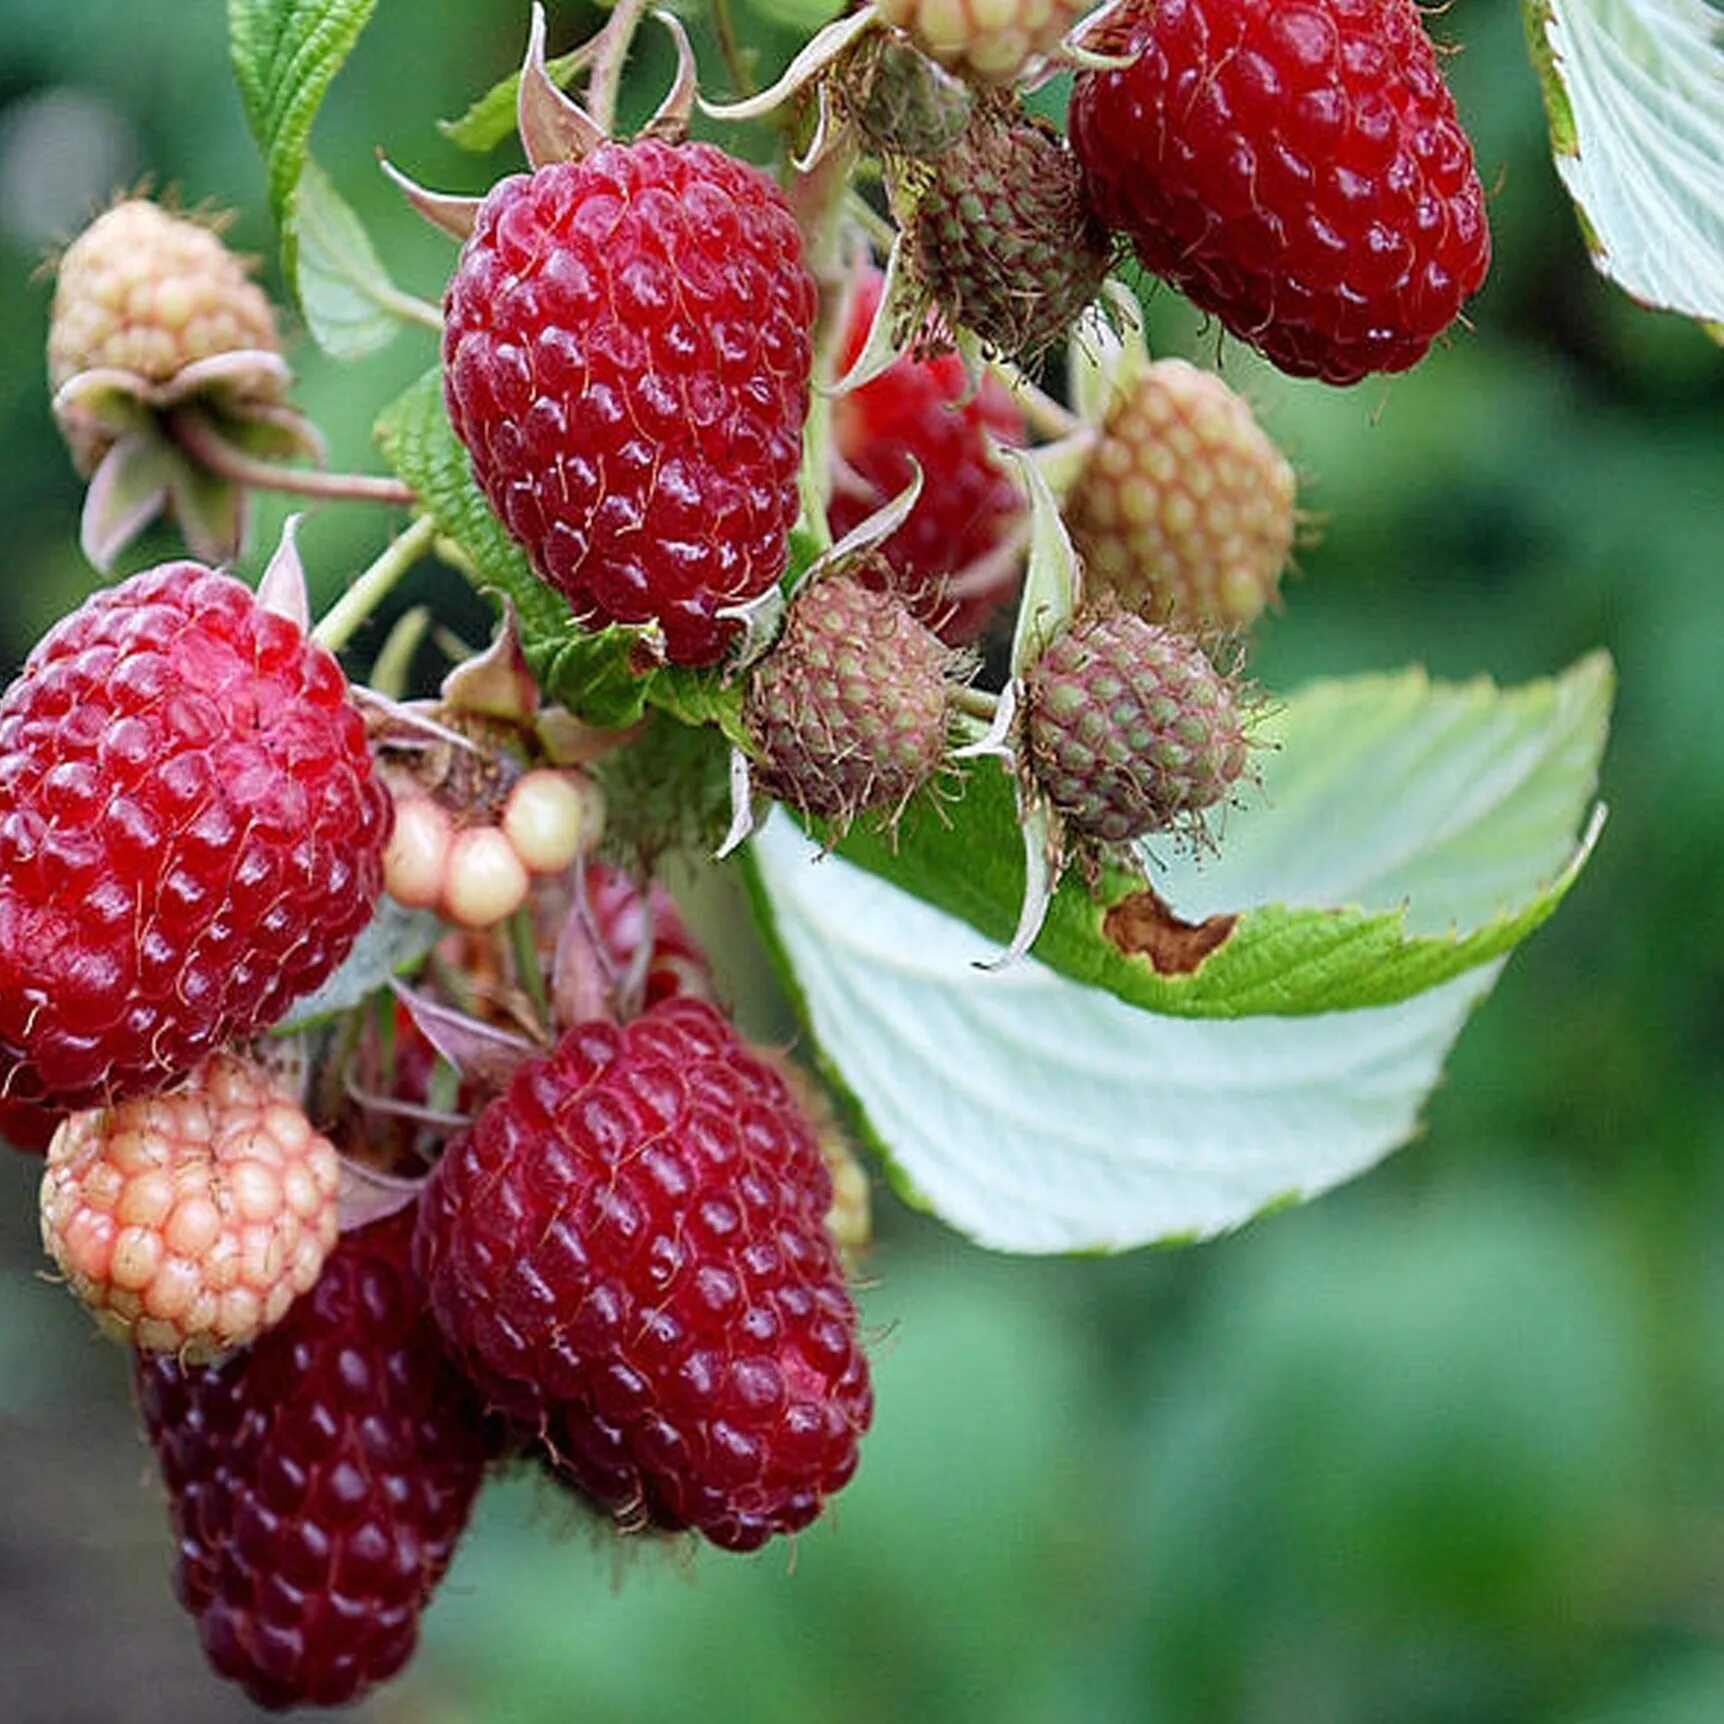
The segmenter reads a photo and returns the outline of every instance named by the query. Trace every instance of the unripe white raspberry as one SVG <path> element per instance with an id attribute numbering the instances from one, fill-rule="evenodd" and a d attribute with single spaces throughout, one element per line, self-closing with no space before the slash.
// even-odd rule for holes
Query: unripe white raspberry
<path id="1" fill-rule="evenodd" d="M 885 23 L 902 29 L 920 49 L 949 70 L 980 84 L 1004 84 L 1016 79 L 1034 57 L 1051 54 L 1094 0 L 876 0 L 876 9 Z"/>
<path id="2" fill-rule="evenodd" d="M 1124 606 L 1190 630 L 1247 628 L 1276 597 L 1279 580 L 1292 551 L 1296 530 L 1295 471 L 1254 419 L 1248 403 L 1218 377 L 1176 358 L 1156 362 L 1114 405 L 1064 508 L 1067 524 L 1085 566 L 1088 592 L 1094 599 L 1111 594 Z"/>

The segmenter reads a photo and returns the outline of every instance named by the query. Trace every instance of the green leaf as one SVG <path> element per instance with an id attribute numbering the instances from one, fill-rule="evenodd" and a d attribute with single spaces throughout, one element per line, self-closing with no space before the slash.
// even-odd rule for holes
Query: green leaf
<path id="1" fill-rule="evenodd" d="M 417 964 L 448 930 L 434 914 L 407 909 L 386 896 L 380 901 L 377 913 L 363 931 L 340 967 L 317 990 L 296 1002 L 272 1033 L 289 1034 L 353 1008 L 395 976 Z"/>
<path id="2" fill-rule="evenodd" d="M 323 351 L 340 360 L 360 359 L 388 344 L 404 320 L 419 321 L 412 302 L 397 288 L 381 262 L 360 219 L 313 158 L 306 158 L 296 197 L 297 232 L 299 237 L 298 292 L 310 332 Z"/>
<path id="3" fill-rule="evenodd" d="M 1594 789 L 1613 681 L 1608 661 L 1594 656 L 1558 679 L 1504 692 L 1487 682 L 1434 686 L 1420 671 L 1315 684 L 1260 724 L 1262 785 L 1220 823 L 1219 856 L 1166 853 L 1150 869 L 1156 891 L 1182 923 L 1199 925 L 1199 936 L 1182 936 L 1128 874 L 1110 870 L 1094 896 L 1075 874 L 1057 892 L 1034 953 L 1051 968 L 1148 1010 L 1203 1019 L 1328 1012 L 1399 1002 L 1505 954 L 1553 911 L 1589 854 L 1598 823 L 1574 842 Z M 1010 782 L 987 762 L 972 771 L 959 804 L 915 807 L 894 839 L 858 825 L 840 847 L 842 854 L 978 928 L 971 956 L 984 960 L 1010 939 L 1020 903 L 1023 870 Z M 1155 943 L 1159 956 L 1130 955 Z"/>
<path id="4" fill-rule="evenodd" d="M 976 971 L 974 933 L 954 920 L 814 846 L 778 815 L 749 847 L 751 881 L 761 921 L 812 1032 L 827 1074 L 846 1095 L 904 1195 L 982 1245 L 1020 1253 L 1109 1251 L 1213 1236 L 1270 1209 L 1309 1198 L 1365 1169 L 1416 1131 L 1419 1109 L 1471 1008 L 1490 988 L 1496 968 L 1480 968 L 1397 1006 L 1312 1017 L 1189 1023 L 1145 1013 L 1028 960 L 996 974 Z"/>
<path id="5" fill-rule="evenodd" d="M 700 671 L 671 666 L 660 670 L 652 676 L 649 694 L 651 704 L 690 726 L 715 725 L 728 740 L 739 746 L 748 747 L 747 733 L 742 716 L 744 689 L 741 679 L 727 678 L 724 671 Z"/>
<path id="6" fill-rule="evenodd" d="M 1724 143 L 1724 15 L 1707 0 L 1521 0 L 1528 41 L 1543 86 L 1557 170 L 1575 204 L 1597 268 L 1637 300 L 1712 323 L 1724 321 Z"/>
<path id="7" fill-rule="evenodd" d="M 1172 861 L 1154 876 L 1161 893 L 1191 923 L 1242 909 L 1222 942 L 1187 975 L 1161 975 L 1120 953 L 1100 932 L 1101 912 L 1080 885 L 1060 891 L 1036 958 L 987 974 L 974 966 L 991 951 L 973 927 L 887 883 L 894 876 L 1003 942 L 1016 913 L 1017 851 L 1004 775 L 977 776 L 959 806 L 902 833 L 897 855 L 875 839 L 846 842 L 875 872 L 824 856 L 783 817 L 772 820 L 747 853 L 759 921 L 811 1028 L 822 1060 L 908 1196 L 986 1246 L 1028 1253 L 1107 1250 L 1210 1236 L 1352 1177 L 1408 1138 L 1451 1045 L 1511 946 L 1555 907 L 1596 838 L 1596 812 L 1578 848 L 1573 837 L 1592 796 L 1612 681 L 1608 663 L 1594 657 L 1560 678 L 1504 693 L 1485 683 L 1434 685 L 1419 671 L 1316 684 L 1278 713 L 1261 797 L 1229 820 L 1218 858 Z M 1117 874 L 1104 883 L 1108 903 L 1129 888 Z"/>
<path id="8" fill-rule="evenodd" d="M 312 125 L 329 86 L 369 20 L 376 0 L 227 0 L 231 59 L 250 125 L 264 155 L 270 203 L 280 232 L 284 275 L 298 284 L 297 193 L 306 162 Z"/>
<path id="9" fill-rule="evenodd" d="M 438 122 L 439 130 L 457 146 L 475 153 L 488 153 L 515 132 L 520 76 L 518 71 L 495 85 L 477 100 L 457 119 Z M 558 88 L 566 88 L 569 81 L 592 56 L 585 48 L 546 61 L 546 72 Z"/>
<path id="10" fill-rule="evenodd" d="M 441 368 L 434 366 L 406 389 L 381 415 L 374 430 L 386 457 L 398 476 L 413 488 L 442 529 L 470 560 L 477 583 L 506 595 L 515 606 L 527 644 L 560 634 L 568 622 L 567 606 L 534 572 L 524 553 L 497 518 L 473 478 L 469 458 L 450 425 L 443 401 Z"/>

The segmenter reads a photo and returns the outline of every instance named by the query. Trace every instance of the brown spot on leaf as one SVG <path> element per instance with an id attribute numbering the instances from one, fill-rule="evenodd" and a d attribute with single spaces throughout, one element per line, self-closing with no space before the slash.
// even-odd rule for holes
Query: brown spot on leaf
<path id="1" fill-rule="evenodd" d="M 1233 914 L 1211 916 L 1196 924 L 1181 920 L 1154 890 L 1146 887 L 1112 904 L 1105 913 L 1102 926 L 1105 937 L 1127 956 L 1146 958 L 1159 975 L 1182 975 L 1194 973 L 1202 963 L 1230 937 L 1239 918 Z"/>

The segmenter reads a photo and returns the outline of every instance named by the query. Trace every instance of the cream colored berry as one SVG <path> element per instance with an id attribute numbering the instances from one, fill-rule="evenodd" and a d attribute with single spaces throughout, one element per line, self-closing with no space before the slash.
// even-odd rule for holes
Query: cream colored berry
<path id="1" fill-rule="evenodd" d="M 395 795 L 395 818 L 383 862 L 385 890 L 403 906 L 423 909 L 436 907 L 442 896 L 453 837 L 451 822 L 444 810 L 428 796 L 414 792 Z"/>
<path id="2" fill-rule="evenodd" d="M 1096 599 L 1110 594 L 1126 607 L 1193 630 L 1247 628 L 1274 599 L 1296 535 L 1295 480 L 1291 466 L 1258 425 L 1247 403 L 1218 377 L 1177 359 L 1156 362 L 1115 405 L 1066 503 L 1066 520 L 1086 568 L 1088 590 Z"/>
<path id="3" fill-rule="evenodd" d="M 885 23 L 903 30 L 922 51 L 944 67 L 979 84 L 1009 84 L 1023 72 L 1033 58 L 1052 54 L 1079 18 L 1089 10 L 1094 0 L 876 0 L 876 10 Z"/>
<path id="4" fill-rule="evenodd" d="M 193 362 L 238 350 L 281 351 L 272 308 L 242 262 L 210 227 L 143 199 L 130 199 L 109 209 L 72 242 L 59 263 L 48 352 L 50 380 L 55 388 L 82 371 L 104 367 L 132 372 L 152 383 L 165 383 Z"/>
<path id="5" fill-rule="evenodd" d="M 530 884 L 529 874 L 502 829 L 480 825 L 459 832 L 451 844 L 440 908 L 443 914 L 456 924 L 475 929 L 490 927 L 510 916 L 525 903 Z"/>
<path id="6" fill-rule="evenodd" d="M 599 835 L 601 808 L 597 789 L 590 781 L 571 773 L 540 769 L 526 773 L 512 788 L 502 816 L 502 828 L 521 863 L 532 874 L 551 874 L 564 870 L 582 853 L 590 853 Z"/>
<path id="7" fill-rule="evenodd" d="M 338 1232 L 339 1160 L 333 1147 L 282 1094 L 264 1068 L 224 1053 L 177 1091 L 71 1115 L 48 1150 L 41 1192 L 41 1229 L 45 1248 L 106 1331 L 136 1346 L 202 1359 L 248 1343 L 314 1283 Z"/>

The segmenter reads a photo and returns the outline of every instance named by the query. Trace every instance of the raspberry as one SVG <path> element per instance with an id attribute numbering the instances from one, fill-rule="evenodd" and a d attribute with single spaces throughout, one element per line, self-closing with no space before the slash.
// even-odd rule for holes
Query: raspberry
<path id="1" fill-rule="evenodd" d="M 1079 76 L 1070 108 L 1071 139 L 1099 215 L 1130 238 L 1144 267 L 1167 278 L 1285 371 L 1341 384 L 1415 365 L 1484 280 L 1491 250 L 1483 193 L 1465 135 L 1413 0 L 1133 0 L 1092 47 L 1136 55 L 1129 67 Z"/>
<path id="2" fill-rule="evenodd" d="M 168 1355 L 139 1356 L 136 1377 L 146 1429 L 161 1461 L 176 1542 L 175 1591 L 195 1621 L 210 1664 L 265 1707 L 339 1706 L 400 1670 L 414 1650 L 420 1617 L 466 1522 L 493 1443 L 470 1392 L 443 1358 L 410 1264 L 411 1211 L 347 1234 L 330 1258 L 315 1289 L 257 1344 L 212 1365 L 186 1365 Z"/>
<path id="3" fill-rule="evenodd" d="M 139 198 L 119 203 L 95 220 L 67 249 L 59 263 L 48 341 L 49 380 L 56 391 L 75 375 L 96 369 L 126 371 L 149 384 L 167 384 L 193 363 L 238 351 L 280 352 L 272 308 L 241 262 L 210 227 Z M 80 472 L 91 473 L 113 437 L 66 426 Z M 283 384 L 259 377 L 252 390 L 279 401 Z"/>
<path id="4" fill-rule="evenodd" d="M 1013 81 L 1034 57 L 1052 54 L 1093 0 L 994 0 L 876 0 L 876 9 L 884 23 L 903 29 L 916 45 L 941 64 L 980 84 L 1001 84 Z"/>
<path id="5" fill-rule="evenodd" d="M 445 393 L 451 418 L 493 508 L 585 623 L 659 623 L 671 662 L 704 665 L 720 658 L 740 626 L 719 612 L 760 596 L 780 578 L 799 505 L 798 475 L 809 392 L 816 293 L 790 206 L 766 176 L 705 143 L 670 144 L 645 137 L 504 180 L 487 195 L 446 294 Z"/>
<path id="6" fill-rule="evenodd" d="M 338 966 L 376 906 L 390 817 L 388 797 L 373 775 L 361 721 L 338 663 L 231 577 L 185 561 L 147 571 L 96 595 L 43 639 L 0 701 L 0 1096 L 74 1109 L 160 1087 L 187 1072 L 218 1045 L 265 1029 Z"/>
<path id="7" fill-rule="evenodd" d="M 264 1070 L 231 1055 L 218 1055 L 183 1089 L 71 1115 L 50 1144 L 40 1195 L 43 1244 L 105 1331 L 138 1347 L 202 1359 L 247 1343 L 282 1319 L 293 1300 L 313 1285 L 337 1236 L 337 1154 Z"/>
<path id="8" fill-rule="evenodd" d="M 916 206 L 908 235 L 918 274 L 953 325 L 970 329 L 996 351 L 1013 359 L 1032 360 L 1064 335 L 1099 292 L 1112 258 L 1111 238 L 1086 205 L 1080 170 L 1060 134 L 1012 98 L 979 103 L 965 135 L 935 161 Z"/>
<path id="9" fill-rule="evenodd" d="M 907 521 L 878 547 L 896 575 L 892 585 L 916 617 L 951 645 L 971 642 L 1015 592 L 1021 572 L 1010 545 L 1028 518 L 1017 487 L 988 451 L 987 435 L 1011 445 L 1027 441 L 1023 416 L 1007 390 L 989 374 L 973 393 L 958 355 L 944 354 L 931 358 L 901 357 L 880 375 L 835 402 L 833 428 L 837 450 L 845 468 L 829 507 L 832 531 L 841 537 L 906 487 L 915 462 L 923 474 L 923 491 Z M 870 275 L 854 298 L 844 364 L 849 364 L 861 350 L 881 294 L 881 277 Z"/>
<path id="10" fill-rule="evenodd" d="M 1051 644 L 1026 677 L 1030 769 L 1043 792 L 1078 833 L 1104 842 L 1122 843 L 1194 818 L 1229 795 L 1246 768 L 1247 742 L 1235 693 L 1194 643 L 1128 612 L 1112 612 L 1080 618 Z"/>
<path id="11" fill-rule="evenodd" d="M 750 682 L 745 720 L 760 752 L 756 775 L 761 787 L 812 814 L 845 823 L 867 808 L 899 809 L 940 766 L 947 738 L 947 675 L 952 655 L 891 593 L 873 590 L 842 572 L 811 583 L 792 605 L 782 637 Z"/>
<path id="12" fill-rule="evenodd" d="M 1175 358 L 1157 362 L 1112 405 L 1098 440 L 1065 503 L 1065 516 L 1092 596 L 1113 595 L 1126 608 L 1149 613 L 1187 629 L 1248 627 L 1273 599 L 1295 535 L 1295 478 L 1291 466 L 1259 427 L 1247 403 L 1218 377 Z"/>
<path id="13" fill-rule="evenodd" d="M 425 1192 L 415 1249 L 434 1311 L 460 1362 L 490 1400 L 530 1436 L 544 1436 L 566 1477 L 625 1524 L 696 1529 L 721 1546 L 742 1551 L 807 1525 L 854 1472 L 873 1401 L 854 1308 L 823 1220 L 833 1188 L 809 1125 L 780 1075 L 750 1051 L 710 1005 L 673 997 L 622 1028 L 595 1020 L 568 1030 L 551 1057 L 522 1064 L 509 1087 L 447 1151 Z"/>

